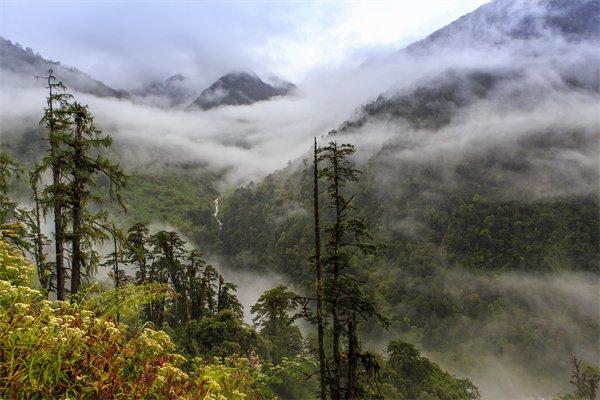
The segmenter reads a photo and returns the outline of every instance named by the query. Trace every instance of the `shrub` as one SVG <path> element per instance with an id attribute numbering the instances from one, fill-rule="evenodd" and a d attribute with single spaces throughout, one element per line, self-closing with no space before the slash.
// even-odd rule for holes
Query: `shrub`
<path id="1" fill-rule="evenodd" d="M 262 399 L 271 397 L 259 361 L 242 358 L 226 358 L 207 363 L 200 359 L 187 360 L 174 352 L 174 345 L 166 333 L 145 327 L 133 332 L 125 325 L 116 323 L 112 316 L 98 314 L 98 303 L 94 302 L 94 311 L 85 308 L 86 302 L 78 303 L 45 300 L 39 291 L 26 286 L 33 272 L 31 265 L 0 233 L 0 398 L 17 399 Z"/>

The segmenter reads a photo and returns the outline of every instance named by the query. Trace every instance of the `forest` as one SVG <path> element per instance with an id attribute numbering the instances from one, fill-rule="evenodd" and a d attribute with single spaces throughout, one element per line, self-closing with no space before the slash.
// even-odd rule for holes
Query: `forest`
<path id="1" fill-rule="evenodd" d="M 551 270 L 554 257 L 567 254 L 584 271 L 598 273 L 598 206 L 594 198 L 524 204 L 473 194 L 465 187 L 463 198 L 442 197 L 420 211 L 427 239 L 397 238 L 385 226 L 385 216 L 370 197 L 378 194 L 367 186 L 378 184 L 373 171 L 360 171 L 354 160 L 356 146 L 340 142 L 333 132 L 324 144 L 312 143 L 302 168 L 289 170 L 255 185 L 233 191 L 222 200 L 221 228 L 209 209 L 216 192 L 211 184 L 219 175 L 178 174 L 178 186 L 173 190 L 169 175 L 131 175 L 111 158 L 112 138 L 97 128 L 91 108 L 79 102 L 51 70 L 45 78 L 48 92 L 40 123 L 43 136 L 31 144 L 42 150 L 20 162 L 6 151 L 0 155 L 0 397 L 8 399 L 95 399 L 99 398 L 148 399 L 480 399 L 480 390 L 469 379 L 453 375 L 422 354 L 422 349 L 441 354 L 457 317 L 476 319 L 497 312 L 518 320 L 496 346 L 517 357 L 525 342 L 529 349 L 552 345 L 558 366 L 570 362 L 572 391 L 560 399 L 596 399 L 600 375 L 598 369 L 573 355 L 560 333 L 543 328 L 544 321 L 528 320 L 526 311 L 531 305 L 510 288 L 485 288 L 486 276 L 476 273 L 481 264 L 492 270 Z M 252 323 L 246 323 L 236 284 L 227 281 L 204 251 L 225 253 L 235 267 L 261 273 L 288 270 L 297 290 L 279 284 L 262 293 L 251 309 Z M 412 191 L 397 190 L 398 213 L 409 212 L 422 191 L 414 186 Z M 168 213 L 179 230 L 159 229 L 149 224 Z M 185 207 L 197 193 L 194 186 L 201 186 L 205 197 L 197 211 Z M 273 222 L 271 214 L 285 214 L 291 203 L 308 212 L 292 213 L 292 217 Z M 383 347 L 372 346 L 373 333 L 380 330 L 388 339 Z M 455 283 L 457 292 L 451 299 L 431 293 L 443 292 Z M 448 266 L 460 258 L 466 271 L 461 275 Z M 471 175 L 477 164 L 460 166 L 460 174 Z M 460 362 L 469 364 L 471 348 L 463 348 Z M 428 174 L 435 183 L 435 171 L 417 170 L 413 175 Z M 485 287 L 477 294 L 468 289 L 476 283 Z M 594 326 L 581 333 L 593 340 Z M 392 271 L 392 264 L 403 264 L 403 269 Z M 456 338 L 475 334 L 464 330 Z M 414 180 L 394 187 L 425 182 Z"/>

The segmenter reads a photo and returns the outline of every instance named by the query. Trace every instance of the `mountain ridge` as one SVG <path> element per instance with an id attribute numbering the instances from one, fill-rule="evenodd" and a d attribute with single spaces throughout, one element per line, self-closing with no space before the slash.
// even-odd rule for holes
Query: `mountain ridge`
<path id="1" fill-rule="evenodd" d="M 19 44 L 10 40 L 0 36 L 0 69 L 7 70 L 20 75 L 43 76 L 47 76 L 49 70 L 52 69 L 55 75 L 69 87 L 80 92 L 94 95 L 100 97 L 129 98 L 130 94 L 126 91 L 113 88 L 74 67 L 68 67 L 57 61 L 50 60 L 43 57 L 38 53 L 34 53 L 32 49 L 28 47 L 24 48 Z"/>

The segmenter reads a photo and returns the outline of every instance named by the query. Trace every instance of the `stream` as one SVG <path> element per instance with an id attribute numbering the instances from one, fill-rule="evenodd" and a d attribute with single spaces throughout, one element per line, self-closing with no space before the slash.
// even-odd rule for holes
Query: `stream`
<path id="1" fill-rule="evenodd" d="M 223 230 L 222 229 L 222 223 L 218 217 L 219 209 L 219 201 L 220 197 L 217 197 L 214 201 L 214 211 L 213 215 L 216 220 L 218 223 L 219 227 L 219 231 Z"/>

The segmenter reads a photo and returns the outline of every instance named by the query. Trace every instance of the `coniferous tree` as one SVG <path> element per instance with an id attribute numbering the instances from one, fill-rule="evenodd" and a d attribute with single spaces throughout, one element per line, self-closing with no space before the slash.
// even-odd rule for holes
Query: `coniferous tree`
<path id="1" fill-rule="evenodd" d="M 107 239 L 106 231 L 110 232 L 110 228 L 107 224 L 107 211 L 92 213 L 89 209 L 90 200 L 101 204 L 103 198 L 93 192 L 101 175 L 107 182 L 109 198 L 117 201 L 122 207 L 121 196 L 121 190 L 126 182 L 126 176 L 120 167 L 101 154 L 101 150 L 108 148 L 112 145 L 112 137 L 103 134 L 95 125 L 93 116 L 87 107 L 75 102 L 70 108 L 74 115 L 75 133 L 67 139 L 68 151 L 68 164 L 71 180 L 69 184 L 68 199 L 71 211 L 72 230 L 70 236 L 72 254 L 71 267 L 71 294 L 77 293 L 81 285 L 82 269 L 84 265 L 88 270 L 92 268 L 95 254 L 91 247 L 94 242 L 102 242 Z"/>
<path id="2" fill-rule="evenodd" d="M 136 270 L 136 284 L 145 284 L 149 279 L 148 273 L 149 253 L 148 244 L 149 246 L 149 230 L 144 224 L 138 223 L 128 229 L 128 234 L 126 242 L 126 250 L 125 255 L 127 262 L 133 264 Z"/>
<path id="3" fill-rule="evenodd" d="M 344 368 L 341 349 L 344 336 L 348 346 L 346 354 L 346 383 L 345 398 L 350 399 L 357 398 L 359 390 L 359 363 L 361 355 L 358 334 L 358 322 L 374 316 L 387 325 L 387 320 L 377 312 L 374 304 L 362 290 L 360 282 L 351 272 L 351 258 L 357 249 L 362 255 L 373 254 L 377 247 L 372 240 L 364 221 L 353 217 L 350 213 L 355 194 L 348 196 L 344 193 L 348 185 L 359 179 L 360 171 L 354 168 L 350 158 L 355 152 L 354 145 L 331 142 L 321 149 L 318 161 L 326 163 L 319 175 L 327 181 L 327 190 L 332 217 L 332 224 L 326 229 L 327 237 L 327 253 L 323 260 L 329 275 L 326 286 L 326 294 L 332 317 L 332 345 L 333 367 L 330 387 L 332 399 L 340 399 L 342 395 L 342 372 Z"/>
<path id="4" fill-rule="evenodd" d="M 353 145 L 344 144 L 340 146 L 335 142 L 330 142 L 328 146 L 323 148 L 319 159 L 328 163 L 321 171 L 319 175 L 328 181 L 327 191 L 330 199 L 330 205 L 334 213 L 334 224 L 326 230 L 328 235 L 328 254 L 325 260 L 329 268 L 331 279 L 328 290 L 330 304 L 332 316 L 332 344 L 333 370 L 331 384 L 331 391 L 332 399 L 337 400 L 341 399 L 342 361 L 341 349 L 342 321 L 340 306 L 340 280 L 342 269 L 346 260 L 345 254 L 341 252 L 342 241 L 345 232 L 344 225 L 347 207 L 352 198 L 346 200 L 341 192 L 347 182 L 357 180 L 358 171 L 348 164 L 347 157 L 355 152 Z"/>
<path id="5" fill-rule="evenodd" d="M 327 396 L 327 377 L 326 372 L 327 368 L 324 344 L 325 324 L 324 298 L 323 291 L 323 271 L 321 251 L 319 196 L 319 149 L 317 146 L 317 141 L 315 136 L 314 140 L 313 159 L 313 196 L 314 228 L 315 252 L 314 258 L 315 268 L 315 287 L 317 303 L 317 330 L 318 352 L 319 366 L 320 388 L 320 396 L 321 400 L 325 400 Z"/>
<path id="6" fill-rule="evenodd" d="M 126 240 L 122 231 L 116 227 L 114 223 L 110 229 L 110 233 L 112 240 L 113 251 L 106 256 L 106 262 L 102 265 L 110 269 L 109 276 L 112 277 L 118 300 L 120 296 L 119 288 L 124 285 L 130 282 L 131 278 L 126 275 L 125 271 L 120 269 L 119 265 L 123 263 L 124 255 L 122 245 Z M 116 318 L 118 322 L 120 319 L 120 315 L 117 311 Z"/>
<path id="7" fill-rule="evenodd" d="M 55 265 L 56 275 L 56 295 L 58 300 L 65 300 L 65 286 L 66 272 L 64 252 L 66 221 L 65 211 L 67 194 L 67 187 L 64 181 L 65 164 L 64 144 L 71 135 L 72 115 L 69 103 L 72 96 L 66 92 L 66 88 L 62 82 L 57 80 L 50 69 L 47 77 L 48 91 L 47 102 L 41 122 L 48 130 L 48 142 L 50 147 L 47 156 L 43 159 L 42 164 L 35 172 L 39 174 L 49 168 L 52 174 L 52 183 L 43 189 L 43 201 L 45 212 L 51 208 L 54 216 Z"/>
<path id="8" fill-rule="evenodd" d="M 218 295 L 218 289 L 219 275 L 215 268 L 211 265 L 207 265 L 202 275 L 202 281 L 201 286 L 202 290 L 202 294 L 200 298 L 200 303 L 203 310 L 205 314 L 214 314 L 218 311 L 215 300 Z"/>
<path id="9" fill-rule="evenodd" d="M 186 295 L 183 284 L 184 274 L 182 260 L 186 252 L 184 247 L 185 243 L 176 232 L 160 231 L 150 237 L 154 260 L 152 268 L 157 277 L 159 283 L 166 283 L 170 282 L 173 287 L 174 293 L 176 297 L 175 302 L 175 319 L 180 322 L 185 319 L 185 307 L 181 302 Z M 157 308 L 157 313 L 159 325 L 162 324 L 165 314 L 165 300 Z"/>
<path id="10" fill-rule="evenodd" d="M 283 357 L 293 357 L 298 355 L 302 349 L 302 336 L 298 327 L 291 324 L 301 315 L 295 311 L 302 305 L 302 298 L 295 293 L 288 290 L 286 286 L 281 285 L 263 293 L 252 307 L 251 312 L 255 315 L 253 322 L 263 336 L 271 342 L 271 358 L 274 363 L 278 364 L 282 361 Z"/>
<path id="11" fill-rule="evenodd" d="M 187 257 L 186 270 L 186 283 L 185 283 L 188 300 L 186 305 L 187 321 L 198 318 L 202 315 L 204 306 L 204 292 L 200 274 L 202 269 L 206 267 L 206 262 L 203 258 L 203 255 L 197 250 L 192 250 Z"/>
<path id="12" fill-rule="evenodd" d="M 43 292 L 47 297 L 53 288 L 53 282 L 54 276 L 51 263 L 47 262 L 45 253 L 44 252 L 44 245 L 48 242 L 42 232 L 41 225 L 41 208 L 39 194 L 38 183 L 39 177 L 34 173 L 30 173 L 30 184 L 33 195 L 34 205 L 33 215 L 34 217 L 34 222 L 32 225 L 32 232 L 34 247 L 34 259 L 37 267 L 38 277 Z"/>
<path id="13" fill-rule="evenodd" d="M 237 290 L 238 286 L 230 282 L 225 281 L 222 275 L 219 275 L 219 282 L 217 300 L 217 312 L 225 310 L 229 310 L 233 312 L 237 317 L 241 319 L 243 315 L 243 307 L 237 298 L 234 294 Z"/>

